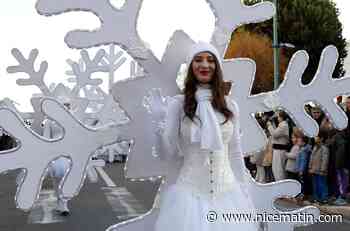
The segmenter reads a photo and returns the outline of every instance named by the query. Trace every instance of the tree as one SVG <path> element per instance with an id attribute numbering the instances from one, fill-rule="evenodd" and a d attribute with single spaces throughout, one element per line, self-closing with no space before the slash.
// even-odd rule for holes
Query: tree
<path id="1" fill-rule="evenodd" d="M 268 36 L 247 31 L 240 29 L 233 35 L 226 53 L 224 58 L 233 58 L 244 57 L 253 59 L 256 63 L 257 68 L 256 72 L 256 76 L 254 82 L 251 94 L 256 94 L 261 92 L 265 92 L 273 90 L 273 78 L 274 74 L 273 61 L 273 50 L 271 45 L 272 43 L 271 39 Z M 282 52 L 281 57 L 281 66 L 280 71 L 282 77 L 287 68 L 288 58 Z"/>
<path id="2" fill-rule="evenodd" d="M 344 60 L 347 56 L 346 41 L 342 34 L 342 25 L 339 19 L 339 10 L 333 1 L 329 0 L 279 0 L 278 8 L 279 10 L 278 18 L 279 22 L 279 41 L 293 44 L 297 48 L 293 49 L 290 49 L 286 52 L 289 58 L 295 50 L 305 50 L 309 53 L 310 59 L 308 67 L 303 78 L 303 83 L 306 84 L 310 82 L 315 74 L 318 66 L 321 53 L 326 46 L 332 44 L 338 48 L 339 54 L 339 59 L 332 77 L 339 78 L 345 75 L 344 64 Z M 273 32 L 272 19 L 263 23 L 246 25 L 243 27 L 247 30 L 266 35 L 272 38 Z M 247 5 L 251 5 L 262 1 L 260 0 L 244 0 Z"/>

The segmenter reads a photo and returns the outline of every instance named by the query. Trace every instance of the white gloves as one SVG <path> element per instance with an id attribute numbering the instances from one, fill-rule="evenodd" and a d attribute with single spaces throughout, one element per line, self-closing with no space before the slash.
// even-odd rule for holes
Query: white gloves
<path id="1" fill-rule="evenodd" d="M 161 93 L 161 89 L 157 88 L 158 89 L 153 89 L 149 91 L 148 100 L 148 106 L 151 113 L 152 119 L 152 121 L 154 125 L 154 130 L 156 134 L 160 135 L 164 132 L 165 122 L 167 114 L 167 107 L 168 105 L 167 98 L 162 97 Z"/>

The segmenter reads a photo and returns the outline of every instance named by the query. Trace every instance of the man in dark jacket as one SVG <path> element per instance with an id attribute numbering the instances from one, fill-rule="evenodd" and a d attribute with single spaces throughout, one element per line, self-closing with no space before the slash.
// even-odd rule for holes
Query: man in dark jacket
<path id="1" fill-rule="evenodd" d="M 333 157 L 333 162 L 335 170 L 336 175 L 337 191 L 337 198 L 335 202 L 333 203 L 336 205 L 345 205 L 346 203 L 346 196 L 348 188 L 349 182 L 349 172 L 347 166 L 346 160 L 348 155 L 347 150 L 347 141 L 348 137 L 347 134 L 347 129 L 345 129 L 338 132 L 334 135 L 333 141 L 331 145 L 331 149 Z"/>
<path id="2" fill-rule="evenodd" d="M 347 141 L 346 148 L 346 152 L 347 154 L 345 159 L 346 163 L 346 167 L 350 173 L 350 170 L 350 136 L 350 97 L 349 95 L 346 99 L 345 106 L 345 112 L 347 116 L 348 120 L 348 125 L 346 131 Z M 348 188 L 348 191 L 350 191 L 350 188 Z M 350 184 L 350 179 L 349 181 L 349 186 Z"/>

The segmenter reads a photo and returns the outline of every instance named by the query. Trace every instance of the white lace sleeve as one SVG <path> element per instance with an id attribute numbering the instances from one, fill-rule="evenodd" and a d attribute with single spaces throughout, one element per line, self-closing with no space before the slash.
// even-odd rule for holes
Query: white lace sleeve
<path id="1" fill-rule="evenodd" d="M 242 183 L 247 184 L 245 176 L 247 174 L 247 170 L 245 166 L 242 148 L 241 142 L 241 138 L 239 114 L 239 110 L 238 106 L 236 102 L 232 100 L 229 100 L 229 107 L 233 113 L 234 114 L 233 123 L 233 132 L 231 140 L 229 144 L 228 154 L 230 161 L 231 167 L 233 172 L 236 177 L 236 179 Z"/>
<path id="2" fill-rule="evenodd" d="M 161 160 L 169 160 L 178 155 L 179 150 L 178 148 L 178 144 L 180 128 L 180 124 L 182 105 L 183 105 L 181 96 L 174 96 L 167 99 L 168 104 L 167 107 L 167 111 L 165 120 L 163 122 L 162 128 L 160 133 L 157 133 L 156 141 L 158 149 L 158 154 Z"/>

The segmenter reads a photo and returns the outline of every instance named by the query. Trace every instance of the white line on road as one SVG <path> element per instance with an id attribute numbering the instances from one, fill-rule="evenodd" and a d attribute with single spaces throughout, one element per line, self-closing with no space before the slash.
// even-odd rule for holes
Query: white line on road
<path id="1" fill-rule="evenodd" d="M 115 213 L 117 213 L 117 218 L 123 220 L 139 216 L 147 212 L 146 208 L 124 187 L 116 187 L 114 188 L 103 188 L 104 191 L 108 201 L 112 208 Z"/>
<path id="2" fill-rule="evenodd" d="M 46 224 L 64 222 L 65 218 L 61 216 L 54 210 L 56 207 L 57 203 L 57 199 L 54 190 L 42 190 L 40 194 L 39 200 L 35 203 L 28 217 L 28 224 Z"/>
<path id="3" fill-rule="evenodd" d="M 95 168 L 108 187 L 117 187 L 117 186 L 107 174 L 103 169 L 102 167 L 95 167 Z"/>

